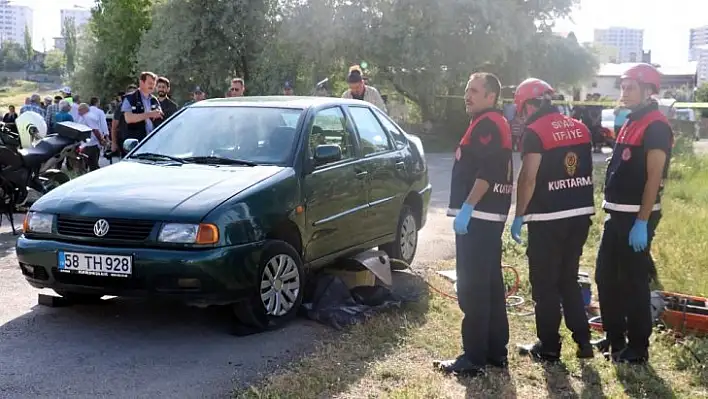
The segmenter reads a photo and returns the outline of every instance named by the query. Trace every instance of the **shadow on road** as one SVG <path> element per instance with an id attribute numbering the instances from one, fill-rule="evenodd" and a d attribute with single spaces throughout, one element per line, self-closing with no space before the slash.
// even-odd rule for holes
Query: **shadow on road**
<path id="1" fill-rule="evenodd" d="M 51 307 L 36 305 L 24 308 L 25 313 L 0 326 L 0 398 L 7 394 L 11 397 L 97 397 L 106 396 L 129 397 L 222 397 L 236 387 L 252 384 L 276 369 L 301 358 L 314 348 L 314 343 L 323 339 L 329 342 L 338 342 L 342 333 L 312 321 L 299 319 L 284 329 L 241 337 L 232 336 L 232 319 L 228 309 L 221 307 L 198 309 L 167 301 L 107 298 L 96 304 Z M 405 273 L 396 273 L 396 287 L 408 294 L 413 289 L 424 289 L 424 283 L 410 280 L 417 278 Z M 359 358 L 362 362 L 348 374 L 353 382 L 373 359 L 386 355 L 385 351 L 375 351 Z M 402 328 L 394 328 L 387 342 L 399 341 Z M 33 304 L 39 290 L 31 290 Z M 1 234 L 4 245 L 9 235 Z M 356 345 L 370 345 L 367 341 Z"/>

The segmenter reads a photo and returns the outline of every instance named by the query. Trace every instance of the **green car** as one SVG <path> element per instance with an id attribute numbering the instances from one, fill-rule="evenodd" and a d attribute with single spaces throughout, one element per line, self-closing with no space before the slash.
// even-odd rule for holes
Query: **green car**
<path id="1" fill-rule="evenodd" d="M 255 97 L 205 100 L 179 110 L 141 142 L 127 139 L 123 146 L 129 153 L 122 161 L 76 178 L 41 197 L 26 215 L 23 235 L 17 240 L 16 251 L 22 273 L 34 288 L 48 288 L 73 301 L 95 300 L 105 295 L 140 297 L 154 296 L 173 297 L 194 305 L 230 305 L 243 322 L 256 327 L 281 325 L 294 317 L 301 302 L 307 272 L 377 246 L 392 257 L 411 263 L 416 252 L 418 231 L 424 226 L 431 192 L 421 139 L 405 132 L 375 106 L 361 101 L 319 97 Z"/>

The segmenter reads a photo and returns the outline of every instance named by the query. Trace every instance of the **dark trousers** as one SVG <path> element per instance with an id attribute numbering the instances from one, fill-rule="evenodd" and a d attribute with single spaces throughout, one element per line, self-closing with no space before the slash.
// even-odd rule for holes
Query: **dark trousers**
<path id="1" fill-rule="evenodd" d="M 650 281 L 657 274 L 650 250 L 650 245 L 661 216 L 660 212 L 653 212 L 647 224 L 648 236 L 648 246 L 643 252 L 635 252 L 629 244 L 629 234 L 636 218 L 636 214 L 614 212 L 607 216 L 597 259 L 595 278 L 597 284 L 603 328 L 614 352 L 626 346 L 628 338 L 629 346 L 639 351 L 645 351 L 649 345 L 649 338 L 652 332 L 652 322 L 650 304 Z"/>
<path id="2" fill-rule="evenodd" d="M 585 344 L 590 342 L 590 330 L 581 291 L 578 281 L 579 263 L 592 221 L 587 215 L 565 219 L 528 223 L 528 242 L 527 253 L 532 294 L 535 304 L 535 318 L 538 337 L 547 351 L 560 351 L 561 341 L 559 331 L 562 314 L 576 344 Z"/>
<path id="3" fill-rule="evenodd" d="M 509 329 L 506 308 L 505 292 L 501 268 L 502 240 L 501 238 L 505 223 L 480 220 L 472 218 L 469 223 L 467 235 L 456 235 L 456 266 L 458 303 L 464 315 L 461 329 L 464 354 L 472 364 L 482 367 L 486 365 L 488 359 L 498 360 L 507 356 L 507 346 L 509 339 Z"/>
<path id="4" fill-rule="evenodd" d="M 87 165 L 89 171 L 93 171 L 99 169 L 100 150 L 100 146 L 87 146 L 83 148 L 83 153 L 87 154 Z"/>

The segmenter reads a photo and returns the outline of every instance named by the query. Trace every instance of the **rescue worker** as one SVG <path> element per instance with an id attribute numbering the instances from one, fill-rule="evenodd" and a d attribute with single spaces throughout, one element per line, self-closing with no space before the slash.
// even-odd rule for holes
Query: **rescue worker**
<path id="1" fill-rule="evenodd" d="M 470 76 L 465 93 L 466 112 L 473 118 L 457 148 L 452 174 L 450 202 L 447 214 L 455 217 L 453 225 L 456 236 L 456 264 L 458 303 L 464 314 L 461 329 L 463 352 L 457 359 L 434 362 L 434 367 L 443 372 L 476 376 L 482 374 L 486 366 L 507 367 L 507 347 L 509 336 L 504 286 L 501 268 L 502 244 L 502 235 L 510 207 L 513 184 L 513 175 L 511 155 L 511 134 L 508 122 L 497 107 L 501 86 L 499 80 L 495 75 L 487 73 L 475 73 Z"/>
<path id="2" fill-rule="evenodd" d="M 605 176 L 605 193 L 603 208 L 607 214 L 602 239 L 597 258 L 596 277 L 603 327 L 607 339 L 600 343 L 600 349 L 610 355 L 616 362 L 645 363 L 648 359 L 649 338 L 652 332 L 652 321 L 650 309 L 650 281 L 656 272 L 650 249 L 655 230 L 661 217 L 660 199 L 664 180 L 667 176 L 673 142 L 673 132 L 665 116 L 659 111 L 657 102 L 651 97 L 660 90 L 661 76 L 656 68 L 648 64 L 639 64 L 628 69 L 621 77 L 621 91 L 620 104 L 632 110 L 617 137 L 615 147 Z"/>
<path id="3" fill-rule="evenodd" d="M 512 238 L 519 243 L 522 224 L 528 224 L 528 246 L 526 252 L 529 264 L 529 275 L 535 307 L 535 317 L 538 341 L 531 345 L 517 345 L 521 354 L 529 354 L 536 359 L 553 362 L 560 360 L 561 342 L 559 331 L 562 314 L 578 348 L 576 354 L 578 358 L 591 358 L 594 354 L 590 339 L 590 331 L 578 280 L 579 262 L 591 225 L 591 218 L 594 214 L 592 140 L 589 130 L 584 124 L 560 113 L 551 101 L 554 90 L 548 83 L 538 79 L 527 79 L 518 86 L 514 99 L 518 111 L 525 125 L 522 146 L 522 166 L 517 185 L 516 214 L 511 229 Z"/>
<path id="4" fill-rule="evenodd" d="M 151 72 L 144 72 L 140 74 L 138 90 L 126 95 L 121 106 L 121 110 L 125 119 L 126 123 L 125 135 L 124 139 L 133 138 L 139 141 L 143 139 L 153 130 L 156 120 L 164 118 L 164 115 L 160 107 L 159 100 L 152 94 L 156 86 L 157 75 Z"/>

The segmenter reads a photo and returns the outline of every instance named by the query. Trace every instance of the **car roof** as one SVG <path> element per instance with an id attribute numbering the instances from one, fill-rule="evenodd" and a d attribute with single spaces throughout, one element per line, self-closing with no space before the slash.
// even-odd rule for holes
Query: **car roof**
<path id="1" fill-rule="evenodd" d="M 371 104 L 360 100 L 331 97 L 311 96 L 249 96 L 247 97 L 223 98 L 206 99 L 190 105 L 190 107 L 257 107 L 280 108 L 306 109 L 312 107 L 317 107 L 331 105 L 363 105 L 370 106 Z"/>

